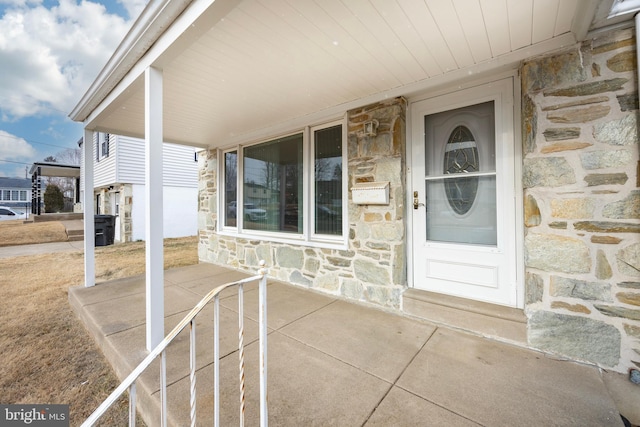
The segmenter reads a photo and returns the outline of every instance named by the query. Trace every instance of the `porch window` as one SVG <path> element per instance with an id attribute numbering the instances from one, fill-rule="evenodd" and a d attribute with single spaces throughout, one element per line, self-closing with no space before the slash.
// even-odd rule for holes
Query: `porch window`
<path id="1" fill-rule="evenodd" d="M 221 202 L 224 207 L 220 212 L 224 219 L 221 223 L 226 231 L 242 234 L 272 234 L 275 239 L 289 239 L 315 241 L 342 242 L 343 230 L 343 136 L 343 124 L 335 123 L 309 128 L 301 132 L 284 136 L 260 143 L 223 152 L 220 164 L 222 170 L 220 188 L 223 188 Z"/>
<path id="2" fill-rule="evenodd" d="M 224 154 L 224 206 L 226 207 L 225 222 L 225 226 L 232 227 L 236 227 L 237 197 L 237 151 L 231 151 Z"/>
<path id="3" fill-rule="evenodd" d="M 303 168 L 303 137 L 301 133 L 245 148 L 244 153 L 243 182 L 243 205 L 242 209 L 245 229 L 251 230 L 274 231 L 293 233 L 300 233 L 302 229 L 302 204 L 304 200 L 302 188 Z"/>
<path id="4" fill-rule="evenodd" d="M 340 125 L 314 131 L 314 173 L 315 177 L 314 184 L 315 199 L 314 204 L 314 232 L 318 234 L 341 235 L 342 230 L 342 127 Z"/>

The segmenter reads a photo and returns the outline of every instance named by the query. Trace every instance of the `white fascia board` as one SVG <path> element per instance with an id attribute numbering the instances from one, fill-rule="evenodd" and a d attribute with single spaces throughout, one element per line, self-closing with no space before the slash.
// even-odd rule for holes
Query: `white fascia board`
<path id="1" fill-rule="evenodd" d="M 168 0 L 158 0 L 149 2 L 96 78 L 68 117 L 75 121 L 84 121 L 95 104 L 99 103 L 110 90 L 115 87 L 124 75 L 146 52 L 161 35 L 165 29 L 186 6 L 191 0 L 172 1 Z"/>
<path id="2" fill-rule="evenodd" d="M 640 10 L 640 0 L 614 0 L 608 18 L 618 17 L 623 15 L 635 13 Z"/>

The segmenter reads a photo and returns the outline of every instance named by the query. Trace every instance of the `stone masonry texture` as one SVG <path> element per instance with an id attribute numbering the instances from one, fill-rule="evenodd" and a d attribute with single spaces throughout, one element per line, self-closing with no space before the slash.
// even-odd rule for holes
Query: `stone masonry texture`
<path id="1" fill-rule="evenodd" d="M 400 97 L 349 111 L 347 115 L 348 147 L 348 225 L 348 247 L 344 250 L 313 247 L 291 243 L 280 243 L 222 235 L 217 232 L 218 208 L 216 204 L 217 192 L 218 159 L 215 151 L 204 152 L 200 157 L 199 220 L 199 256 L 201 260 L 254 272 L 260 260 L 266 260 L 271 276 L 294 284 L 334 295 L 396 309 L 400 308 L 401 294 L 407 285 L 406 270 L 405 208 L 404 204 L 405 186 L 404 172 L 405 167 L 406 101 Z M 350 191 L 354 184 L 377 181 L 390 182 L 390 201 L 389 205 L 357 205 L 353 203 Z M 364 123 L 373 120 L 378 122 L 376 136 L 364 135 Z"/>
<path id="2" fill-rule="evenodd" d="M 640 196 L 637 188 L 638 140 L 638 105 L 637 101 L 635 39 L 632 30 L 614 30 L 560 52 L 525 61 L 522 67 L 523 182 L 525 206 L 525 263 L 527 295 L 528 337 L 530 346 L 623 372 L 640 363 L 640 339 L 637 334 L 640 327 L 640 289 L 626 284 L 637 283 L 640 273 Z"/>

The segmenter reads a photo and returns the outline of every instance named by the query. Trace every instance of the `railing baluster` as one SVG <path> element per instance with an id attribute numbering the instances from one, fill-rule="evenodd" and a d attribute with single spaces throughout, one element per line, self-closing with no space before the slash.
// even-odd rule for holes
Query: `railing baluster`
<path id="1" fill-rule="evenodd" d="M 195 320 L 191 320 L 190 325 L 190 413 L 191 427 L 196 427 L 196 329 Z"/>
<path id="2" fill-rule="evenodd" d="M 209 302 L 214 301 L 214 426 L 219 427 L 220 423 L 220 308 L 219 295 L 225 289 L 232 286 L 239 286 L 239 340 L 241 396 L 240 421 L 244 425 L 245 399 L 244 356 L 244 301 L 243 284 L 259 280 L 260 305 L 259 309 L 260 315 L 260 426 L 267 426 L 266 362 L 266 339 L 267 335 L 266 318 L 266 272 L 264 261 L 260 261 L 260 275 L 219 286 L 208 293 L 180 322 L 142 361 L 99 406 L 80 427 L 93 426 L 106 411 L 128 390 L 130 395 L 129 402 L 129 426 L 135 426 L 136 418 L 136 381 L 155 359 L 160 357 L 160 407 L 161 415 L 160 426 L 167 427 L 167 371 L 166 348 L 189 323 L 190 325 L 190 373 L 191 389 L 190 393 L 191 423 L 193 427 L 196 423 L 196 346 L 195 318 Z"/>
<path id="3" fill-rule="evenodd" d="M 259 362 L 260 366 L 260 427 L 267 427 L 268 423 L 267 386 L 267 281 L 266 270 L 264 261 L 260 261 L 260 272 L 261 277 L 259 281 L 259 336 L 260 358 Z"/>
<path id="4" fill-rule="evenodd" d="M 161 357 L 160 388 L 160 393 L 161 415 L 161 427 L 167 427 L 167 398 L 166 367 L 166 350 L 162 350 Z"/>
<path id="5" fill-rule="evenodd" d="M 136 384 L 134 381 L 129 388 L 129 427 L 135 427 L 136 419 Z"/>
<path id="6" fill-rule="evenodd" d="M 240 427 L 244 427 L 245 397 L 244 355 L 244 302 L 243 284 L 241 284 L 238 289 L 238 319 L 239 329 L 238 333 L 239 365 L 239 374 L 240 400 L 239 423 Z"/>
<path id="7" fill-rule="evenodd" d="M 219 427 L 220 423 L 220 388 L 219 384 L 220 378 L 220 373 L 219 335 L 219 296 L 216 296 L 214 302 L 214 426 Z"/>

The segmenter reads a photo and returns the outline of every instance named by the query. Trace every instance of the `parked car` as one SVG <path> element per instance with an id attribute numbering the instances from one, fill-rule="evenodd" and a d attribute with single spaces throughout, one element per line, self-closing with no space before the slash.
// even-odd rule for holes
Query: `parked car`
<path id="1" fill-rule="evenodd" d="M 22 220 L 26 219 L 26 214 L 14 210 L 8 207 L 0 206 L 0 221 L 5 220 Z"/>
<path id="2" fill-rule="evenodd" d="M 243 212 L 245 220 L 254 221 L 260 221 L 266 219 L 266 210 L 257 207 L 251 203 L 245 203 Z"/>
<path id="3" fill-rule="evenodd" d="M 319 218 L 335 219 L 338 215 L 339 214 L 330 208 L 324 205 L 318 205 L 316 209 L 316 217 Z"/>
<path id="4" fill-rule="evenodd" d="M 267 215 L 266 210 L 259 208 L 252 203 L 245 203 L 243 206 L 243 213 L 245 220 L 250 221 L 256 221 L 265 220 Z M 235 218 L 237 211 L 237 201 L 230 201 L 227 206 L 227 218 Z"/>

